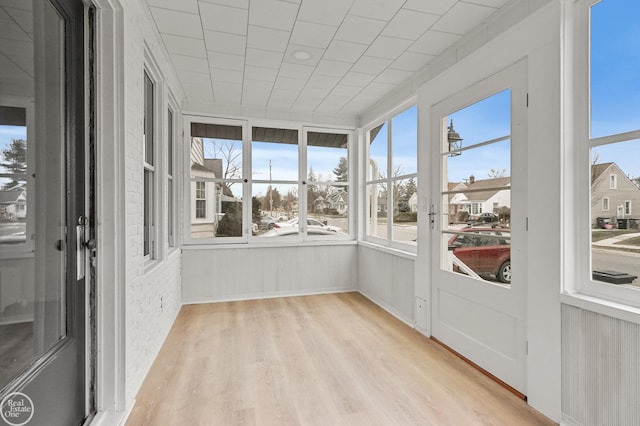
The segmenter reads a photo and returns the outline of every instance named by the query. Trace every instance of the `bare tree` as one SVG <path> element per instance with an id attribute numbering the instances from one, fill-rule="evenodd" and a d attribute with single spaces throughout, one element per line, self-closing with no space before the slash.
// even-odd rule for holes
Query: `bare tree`
<path id="1" fill-rule="evenodd" d="M 492 168 L 489 172 L 488 175 L 489 178 L 502 178 L 506 177 L 507 168 L 499 169 L 495 168 L 497 169 Z"/>

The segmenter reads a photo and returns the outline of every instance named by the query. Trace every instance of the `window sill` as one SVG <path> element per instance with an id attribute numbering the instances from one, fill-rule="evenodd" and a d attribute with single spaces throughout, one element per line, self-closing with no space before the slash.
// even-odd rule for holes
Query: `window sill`
<path id="1" fill-rule="evenodd" d="M 396 248 L 382 245 L 374 243 L 367 241 L 360 241 L 359 245 L 375 250 L 387 253 L 393 255 L 411 260 L 415 260 L 417 257 L 417 253 Z"/>
<path id="2" fill-rule="evenodd" d="M 259 242 L 239 243 L 202 244 L 186 244 L 182 246 L 183 251 L 194 250 L 225 249 L 245 249 L 268 248 L 297 247 L 330 246 L 340 246 L 357 245 L 356 240 L 339 240 L 312 240 L 302 241 L 300 240 L 288 242 Z"/>
<path id="3" fill-rule="evenodd" d="M 565 293 L 560 295 L 560 301 L 565 304 L 614 318 L 640 325 L 640 308 L 635 307 L 599 298 L 578 293 L 569 294 Z"/>

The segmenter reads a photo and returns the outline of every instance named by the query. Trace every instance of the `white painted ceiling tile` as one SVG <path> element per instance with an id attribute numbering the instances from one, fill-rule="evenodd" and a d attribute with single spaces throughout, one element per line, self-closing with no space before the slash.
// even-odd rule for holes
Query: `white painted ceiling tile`
<path id="1" fill-rule="evenodd" d="M 0 0 L 0 6 L 6 7 L 10 7 L 19 9 L 32 11 L 33 9 L 33 2 L 31 1 L 19 0 Z"/>
<path id="2" fill-rule="evenodd" d="M 307 83 L 307 87 L 314 88 L 323 89 L 327 90 L 327 94 L 340 80 L 340 79 L 336 77 L 322 76 L 316 75 L 312 75 L 309 79 Z"/>
<path id="3" fill-rule="evenodd" d="M 178 1 L 172 0 L 146 0 L 150 7 L 151 6 L 179 11 L 188 13 L 197 14 L 199 13 L 198 4 L 198 0 L 182 0 Z"/>
<path id="4" fill-rule="evenodd" d="M 403 39 L 385 36 L 380 36 L 374 41 L 366 51 L 366 55 L 382 58 L 395 59 L 401 55 L 413 42 L 410 40 Z"/>
<path id="5" fill-rule="evenodd" d="M 509 0 L 470 0 L 471 3 L 488 6 L 496 8 L 499 8 L 505 5 L 508 1 Z"/>
<path id="6" fill-rule="evenodd" d="M 351 68 L 353 64 L 350 62 L 345 62 L 337 61 L 326 59 L 322 59 L 318 64 L 315 69 L 315 73 L 319 75 L 338 77 L 344 76 Z"/>
<path id="7" fill-rule="evenodd" d="M 233 70 L 239 71 L 243 71 L 245 63 L 245 57 L 242 55 L 238 55 L 220 52 L 216 52 L 210 51 L 208 55 L 209 64 L 210 68 L 217 68 Z"/>
<path id="8" fill-rule="evenodd" d="M 178 36 L 167 34 L 162 34 L 162 39 L 163 39 L 168 52 L 172 54 L 182 54 L 182 55 L 206 58 L 207 56 L 204 40 Z"/>
<path id="9" fill-rule="evenodd" d="M 4 39 L 10 41 L 19 41 L 32 42 L 32 38 L 18 25 L 12 21 L 6 21 L 2 20 L 0 27 L 0 39 Z"/>
<path id="10" fill-rule="evenodd" d="M 387 69 L 375 79 L 376 82 L 392 84 L 399 84 L 409 78 L 413 73 L 407 71 Z"/>
<path id="11" fill-rule="evenodd" d="M 260 0 L 251 3 L 249 15 L 249 23 L 253 25 L 282 30 L 290 31 L 293 27 L 298 11 L 299 5 L 291 3 L 284 2 L 277 0 Z"/>
<path id="12" fill-rule="evenodd" d="M 160 32 L 175 35 L 199 39 L 203 38 L 200 18 L 198 15 L 151 7 L 151 12 Z"/>
<path id="13" fill-rule="evenodd" d="M 249 0 L 199 0 L 200 4 L 205 3 L 210 3 L 229 6 L 245 9 L 249 9 Z M 177 0 L 172 0 L 175 1 Z"/>
<path id="14" fill-rule="evenodd" d="M 210 102 L 213 101 L 213 93 L 210 85 L 201 85 L 193 83 L 183 81 L 182 85 L 184 89 L 189 100 L 201 100 Z"/>
<path id="15" fill-rule="evenodd" d="M 283 77 L 282 75 L 278 75 L 274 85 L 274 90 L 288 90 L 295 91 L 299 93 L 302 90 L 306 83 L 306 80 L 294 79 L 295 78 Z"/>
<path id="16" fill-rule="evenodd" d="M 340 83 L 335 87 L 331 93 L 331 96 L 342 96 L 352 98 L 362 90 L 362 87 L 358 86 L 351 86 Z"/>
<path id="17" fill-rule="evenodd" d="M 384 83 L 373 81 L 367 85 L 362 91 L 364 93 L 377 96 L 381 96 L 387 94 L 397 87 L 393 84 Z"/>
<path id="18" fill-rule="evenodd" d="M 300 94 L 300 98 L 314 99 L 318 99 L 318 102 L 322 99 L 327 96 L 331 89 L 332 88 L 323 88 L 306 85 Z"/>
<path id="19" fill-rule="evenodd" d="M 401 9 L 388 24 L 382 33 L 384 35 L 400 38 L 407 39 L 414 41 L 427 31 L 440 17 L 439 15 L 430 14 Z"/>
<path id="20" fill-rule="evenodd" d="M 277 69 L 259 67 L 247 65 L 245 67 L 244 78 L 247 79 L 261 81 L 274 82 L 278 73 Z"/>
<path id="21" fill-rule="evenodd" d="M 198 72 L 203 73 L 209 73 L 209 61 L 205 58 L 201 58 L 176 54 L 172 54 L 171 57 L 173 63 L 176 70 L 189 70 Z"/>
<path id="22" fill-rule="evenodd" d="M 248 10 L 242 9 L 214 4 L 202 3 L 200 9 L 203 29 L 229 33 L 245 36 L 247 32 Z"/>
<path id="23" fill-rule="evenodd" d="M 247 42 L 247 47 L 279 52 L 285 52 L 289 38 L 289 32 L 250 25 L 249 28 Z"/>
<path id="24" fill-rule="evenodd" d="M 27 10 L 15 8 L 5 8 L 5 13 L 18 23 L 18 24 L 25 32 L 29 34 L 33 34 L 33 12 Z"/>
<path id="25" fill-rule="evenodd" d="M 393 17 L 402 6 L 406 0 L 355 0 L 351 8 L 350 13 L 356 15 L 376 19 L 389 21 Z M 429 0 L 420 0 L 423 1 L 431 1 Z"/>
<path id="26" fill-rule="evenodd" d="M 298 45 L 320 48 L 324 49 L 328 46 L 337 30 L 337 27 L 314 23 L 310 22 L 306 22 L 298 20 L 295 25 L 291 36 L 290 43 Z"/>
<path id="27" fill-rule="evenodd" d="M 238 97 L 238 101 L 239 103 L 242 92 L 242 83 L 237 83 L 218 81 L 212 81 L 213 91 L 214 94 L 222 93 L 226 93 L 231 94 Z"/>
<path id="28" fill-rule="evenodd" d="M 214 31 L 205 30 L 204 33 L 207 50 L 212 51 L 241 55 L 245 55 L 246 43 L 246 37 L 239 35 L 232 34 Z"/>
<path id="29" fill-rule="evenodd" d="M 339 26 L 347 13 L 351 5 L 351 1 L 343 0 L 304 0 L 301 4 L 297 19 L 303 21 L 335 26 Z"/>
<path id="30" fill-rule="evenodd" d="M 390 68 L 395 69 L 415 72 L 419 70 L 425 66 L 429 61 L 435 57 L 434 55 L 427 55 L 419 53 L 407 51 L 401 55 L 398 59 L 391 64 Z"/>
<path id="31" fill-rule="evenodd" d="M 380 33 L 387 24 L 386 21 L 372 19 L 349 14 L 344 21 L 335 35 L 335 39 L 340 40 L 357 43 L 368 44 L 372 42 Z"/>
<path id="32" fill-rule="evenodd" d="M 284 62 L 300 64 L 300 65 L 315 66 L 320 60 L 323 57 L 325 50 L 321 48 L 310 47 L 297 45 L 289 43 L 283 59 Z M 295 57 L 295 53 L 299 51 L 304 51 L 312 55 L 309 59 L 299 59 Z"/>
<path id="33" fill-rule="evenodd" d="M 355 64 L 352 69 L 352 71 L 362 73 L 377 75 L 389 66 L 393 61 L 392 59 L 387 59 L 368 56 L 362 56 Z"/>
<path id="34" fill-rule="evenodd" d="M 283 58 L 283 54 L 278 52 L 274 52 L 251 48 L 247 48 L 246 53 L 246 64 L 249 65 L 270 68 L 278 69 L 280 66 Z"/>
<path id="35" fill-rule="evenodd" d="M 315 112 L 330 113 L 328 114 L 336 113 L 348 102 L 353 98 L 349 96 L 330 95 L 322 101 L 315 110 Z"/>
<path id="36" fill-rule="evenodd" d="M 403 6 L 404 9 L 414 10 L 422 12 L 434 14 L 441 15 L 445 14 L 458 0 L 427 0 L 429 1 L 421 0 L 408 0 Z"/>
<path id="37" fill-rule="evenodd" d="M 431 30 L 426 33 L 411 46 L 407 51 L 431 55 L 437 55 L 461 38 L 460 35 L 444 32 Z"/>
<path id="38" fill-rule="evenodd" d="M 214 91 L 214 95 L 215 103 L 220 104 L 229 104 L 236 105 L 240 104 L 242 98 L 241 91 L 237 92 L 232 90 L 224 90 L 220 91 Z"/>
<path id="39" fill-rule="evenodd" d="M 489 16 L 494 13 L 497 9 L 490 7 L 467 3 L 459 2 L 437 22 L 432 27 L 433 30 L 442 31 L 463 35 L 467 33 L 480 24 Z"/>
<path id="40" fill-rule="evenodd" d="M 290 63 L 283 63 L 279 71 L 279 76 L 284 77 L 300 80 L 306 81 L 310 77 L 314 70 L 314 67 L 310 66 Z"/>
<path id="41" fill-rule="evenodd" d="M 221 82 L 234 83 L 241 84 L 243 80 L 243 72 L 225 69 L 213 68 L 211 71 L 212 77 L 212 81 L 215 83 Z"/>
<path id="42" fill-rule="evenodd" d="M 367 48 L 367 44 L 361 44 L 353 43 L 337 40 L 333 40 L 325 52 L 324 58 L 334 60 L 346 62 L 354 62 L 364 53 Z"/>
<path id="43" fill-rule="evenodd" d="M 263 95 L 268 97 L 272 90 L 273 86 L 273 82 L 271 82 L 260 80 L 255 80 L 245 79 L 243 86 L 243 96 L 248 93 L 252 92 L 258 94 Z"/>
<path id="44" fill-rule="evenodd" d="M 350 72 L 346 74 L 343 78 L 340 83 L 346 85 L 364 87 L 372 81 L 377 76 L 370 74 L 362 73 L 350 71 Z"/>
<path id="45" fill-rule="evenodd" d="M 194 84 L 199 84 L 205 86 L 211 84 L 211 77 L 209 73 L 200 73 L 188 70 L 177 70 L 177 73 L 182 81 L 187 81 Z"/>

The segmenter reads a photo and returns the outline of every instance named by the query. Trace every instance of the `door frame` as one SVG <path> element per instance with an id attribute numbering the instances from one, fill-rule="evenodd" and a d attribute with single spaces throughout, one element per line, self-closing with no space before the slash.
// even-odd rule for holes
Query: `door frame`
<path id="1" fill-rule="evenodd" d="M 466 87 L 459 89 L 451 85 L 450 93 L 444 98 L 431 106 L 429 114 L 429 139 L 433 141 L 429 153 L 432 173 L 428 176 L 430 205 L 435 207 L 435 223 L 426 242 L 429 247 L 430 277 L 431 283 L 430 334 L 460 354 L 520 392 L 526 395 L 527 371 L 527 238 L 526 234 L 527 194 L 527 83 L 527 59 L 508 66 L 493 74 L 479 79 Z M 507 88 L 511 89 L 511 236 L 516 245 L 512 247 L 511 261 L 517 275 L 510 288 L 485 282 L 456 273 L 441 270 L 442 238 L 443 222 L 447 216 L 441 210 L 443 182 L 441 144 L 442 138 L 446 136 L 446 128 L 442 123 L 442 117 L 493 95 Z M 514 335 L 511 346 L 495 332 L 483 335 L 479 329 L 474 337 L 470 328 L 457 329 L 451 324 L 440 323 L 441 313 L 439 309 L 444 303 L 439 290 L 448 288 L 451 292 L 450 303 L 455 296 L 462 303 L 478 307 L 477 315 L 483 308 L 486 318 L 492 317 L 496 325 L 498 316 L 513 318 L 513 329 L 502 329 Z M 489 312 L 494 306 L 489 303 L 502 303 L 502 311 Z M 473 297 L 467 299 L 467 292 L 476 292 Z M 469 324 L 472 317 L 460 320 Z"/>

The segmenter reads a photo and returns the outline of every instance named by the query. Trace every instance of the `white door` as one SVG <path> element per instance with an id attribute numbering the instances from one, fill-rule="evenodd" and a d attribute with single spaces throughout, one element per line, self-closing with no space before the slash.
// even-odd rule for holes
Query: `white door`
<path id="1" fill-rule="evenodd" d="M 526 119 L 526 62 L 522 61 L 468 88 L 454 92 L 445 100 L 433 106 L 430 132 L 433 149 L 431 200 L 432 226 L 432 335 L 471 361 L 522 393 L 526 393 L 526 202 L 527 198 L 526 163 L 527 140 Z"/>

